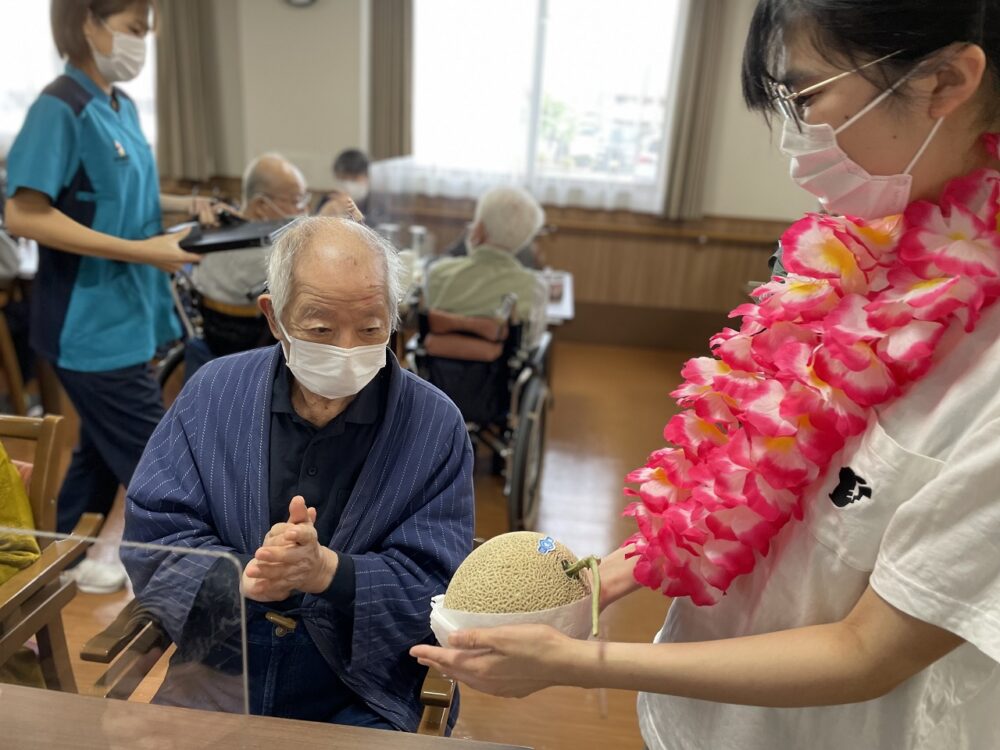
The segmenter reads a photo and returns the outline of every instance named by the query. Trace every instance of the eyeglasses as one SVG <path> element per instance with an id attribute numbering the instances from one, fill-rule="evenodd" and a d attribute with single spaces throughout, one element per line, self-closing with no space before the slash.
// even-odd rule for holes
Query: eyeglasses
<path id="1" fill-rule="evenodd" d="M 904 50 L 899 50 L 848 71 L 843 72 L 793 93 L 784 83 L 773 80 L 766 81 L 769 95 L 777 108 L 786 119 L 793 121 L 800 133 L 804 123 L 803 114 L 797 101 L 800 97 L 809 95 L 826 86 L 901 54 Z M 902 82 L 898 81 L 894 86 Z"/>
<path id="2" fill-rule="evenodd" d="M 282 203 L 293 206 L 298 211 L 306 211 L 310 206 L 313 199 L 313 194 L 308 191 L 304 193 L 296 196 L 279 196 L 263 193 L 259 194 L 274 203 Z"/>

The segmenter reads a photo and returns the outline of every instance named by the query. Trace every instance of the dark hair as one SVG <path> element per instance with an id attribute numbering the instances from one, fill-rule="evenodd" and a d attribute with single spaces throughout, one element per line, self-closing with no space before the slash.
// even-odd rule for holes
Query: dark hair
<path id="1" fill-rule="evenodd" d="M 83 27 L 88 15 L 92 14 L 102 20 L 124 11 L 137 4 L 142 5 L 153 14 L 152 29 L 156 27 L 158 19 L 158 11 L 156 0 L 51 0 L 50 19 L 53 38 L 58 52 L 63 57 L 74 63 L 78 63 L 90 59 L 91 51 L 83 32 Z"/>
<path id="2" fill-rule="evenodd" d="M 364 175 L 368 174 L 369 160 L 365 153 L 361 150 L 352 148 L 342 151 L 336 158 L 333 163 L 332 168 L 334 175 L 348 175 L 353 176 Z"/>
<path id="3" fill-rule="evenodd" d="M 881 88 L 888 88 L 920 61 L 951 44 L 974 43 L 984 50 L 987 61 L 987 75 L 994 90 L 988 113 L 992 120 L 1000 110 L 1000 0 L 819 0 L 759 0 L 751 22 L 743 57 L 742 84 L 744 100 L 751 109 L 769 113 L 774 109 L 766 82 L 774 80 L 786 30 L 797 27 L 810 34 L 813 45 L 825 60 L 843 69 L 850 69 L 893 53 L 900 52 L 883 63 L 858 72 Z"/>

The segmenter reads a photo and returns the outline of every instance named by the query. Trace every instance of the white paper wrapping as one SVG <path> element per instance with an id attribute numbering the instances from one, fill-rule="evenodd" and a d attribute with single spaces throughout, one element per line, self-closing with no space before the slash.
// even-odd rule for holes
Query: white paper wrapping
<path id="1" fill-rule="evenodd" d="M 592 601 L 590 594 L 573 603 L 554 608 L 534 612 L 498 614 L 473 613 L 449 609 L 443 606 L 444 595 L 439 595 L 432 598 L 430 620 L 431 628 L 441 646 L 448 646 L 449 635 L 463 629 L 494 627 L 508 625 L 533 624 L 543 624 L 552 626 L 566 635 L 578 639 L 585 639 L 589 637 L 592 625 Z"/>

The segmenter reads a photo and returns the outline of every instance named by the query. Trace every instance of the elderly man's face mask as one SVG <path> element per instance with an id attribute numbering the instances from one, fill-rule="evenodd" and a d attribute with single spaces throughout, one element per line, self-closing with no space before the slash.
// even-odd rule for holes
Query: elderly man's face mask
<path id="1" fill-rule="evenodd" d="M 278 325 L 286 340 L 282 345 L 288 367 L 300 385 L 315 394 L 331 400 L 353 396 L 362 390 L 385 365 L 387 341 L 374 345 L 346 348 L 303 340 L 292 337 L 278 318 Z"/>

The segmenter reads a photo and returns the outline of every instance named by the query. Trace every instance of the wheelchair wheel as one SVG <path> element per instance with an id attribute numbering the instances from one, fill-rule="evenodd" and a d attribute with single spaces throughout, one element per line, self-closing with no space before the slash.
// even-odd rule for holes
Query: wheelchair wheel
<path id="1" fill-rule="evenodd" d="M 508 501 L 509 526 L 512 531 L 533 529 L 537 522 L 542 479 L 548 399 L 547 389 L 543 380 L 537 376 L 529 381 L 522 396 L 517 429 L 514 434 Z"/>
<path id="2" fill-rule="evenodd" d="M 165 408 L 169 408 L 180 392 L 184 383 L 184 376 L 185 344 L 181 342 L 171 348 L 163 359 L 155 365 L 155 375 L 161 390 Z"/>

